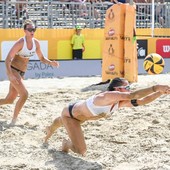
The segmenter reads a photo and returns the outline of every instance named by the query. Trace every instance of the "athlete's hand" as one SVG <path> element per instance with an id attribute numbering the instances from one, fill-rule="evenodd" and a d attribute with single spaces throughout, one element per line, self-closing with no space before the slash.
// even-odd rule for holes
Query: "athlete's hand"
<path id="1" fill-rule="evenodd" d="M 59 62 L 55 61 L 51 61 L 50 64 L 51 66 L 55 67 L 59 67 Z"/>
<path id="2" fill-rule="evenodd" d="M 170 86 L 169 89 L 168 89 L 163 93 L 166 94 L 170 94 Z"/>
<path id="3" fill-rule="evenodd" d="M 156 85 L 155 88 L 156 91 L 159 91 L 163 94 L 170 94 L 170 86 L 166 85 Z"/>

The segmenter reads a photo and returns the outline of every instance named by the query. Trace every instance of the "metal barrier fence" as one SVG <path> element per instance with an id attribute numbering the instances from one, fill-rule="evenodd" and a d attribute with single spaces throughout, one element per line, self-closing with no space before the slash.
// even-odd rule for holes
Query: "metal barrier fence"
<path id="1" fill-rule="evenodd" d="M 21 28 L 23 23 L 26 18 L 33 20 L 39 28 L 74 28 L 78 24 L 85 28 L 104 28 L 105 24 L 105 16 L 106 10 L 113 4 L 104 2 L 102 3 L 92 3 L 61 2 L 53 0 L 47 1 L 33 1 L 29 0 L 25 1 L 18 1 L 16 2 L 7 0 L 4 2 L 0 2 L 0 28 Z M 148 3 L 136 3 L 136 28 L 152 28 L 154 23 L 154 28 L 170 28 L 170 3 L 163 3 L 165 4 L 155 3 L 154 6 L 154 13 L 152 12 L 153 10 L 152 4 Z"/>

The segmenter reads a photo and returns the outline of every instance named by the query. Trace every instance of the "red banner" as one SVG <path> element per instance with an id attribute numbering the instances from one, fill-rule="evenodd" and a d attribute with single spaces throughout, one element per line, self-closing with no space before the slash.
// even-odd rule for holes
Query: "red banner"
<path id="1" fill-rule="evenodd" d="M 158 39 L 156 42 L 156 53 L 157 53 L 163 57 L 164 58 L 170 58 L 170 39 Z"/>

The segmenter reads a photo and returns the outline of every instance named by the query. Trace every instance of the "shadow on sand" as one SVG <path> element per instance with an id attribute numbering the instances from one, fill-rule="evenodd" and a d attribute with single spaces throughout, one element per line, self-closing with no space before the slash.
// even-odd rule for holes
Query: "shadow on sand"
<path id="1" fill-rule="evenodd" d="M 108 83 L 106 84 L 94 84 L 81 89 L 82 92 L 91 91 L 97 90 L 98 91 L 106 91 L 109 84 Z"/>
<path id="2" fill-rule="evenodd" d="M 56 168 L 58 170 L 102 170 L 102 166 L 96 162 L 92 162 L 86 161 L 81 158 L 72 156 L 72 155 L 65 153 L 61 151 L 58 151 L 54 149 L 50 150 L 48 150 L 48 153 L 51 155 L 52 159 L 52 160 L 46 162 L 45 164 L 48 165 L 53 164 Z"/>

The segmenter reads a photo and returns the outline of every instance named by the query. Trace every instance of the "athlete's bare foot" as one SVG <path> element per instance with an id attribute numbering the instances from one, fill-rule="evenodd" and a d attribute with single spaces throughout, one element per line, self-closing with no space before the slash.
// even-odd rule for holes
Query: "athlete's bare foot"
<path id="1" fill-rule="evenodd" d="M 51 137 L 52 133 L 50 127 L 51 126 L 47 126 L 45 130 L 46 136 L 44 139 L 44 143 L 47 143 L 47 140 Z"/>
<path id="2" fill-rule="evenodd" d="M 62 148 L 60 149 L 64 152 L 68 153 L 69 151 L 68 143 L 69 141 L 65 139 L 64 139 L 62 143 Z"/>
<path id="3" fill-rule="evenodd" d="M 8 125 L 12 127 L 13 126 L 15 126 L 17 119 L 12 119 L 11 123 Z"/>

